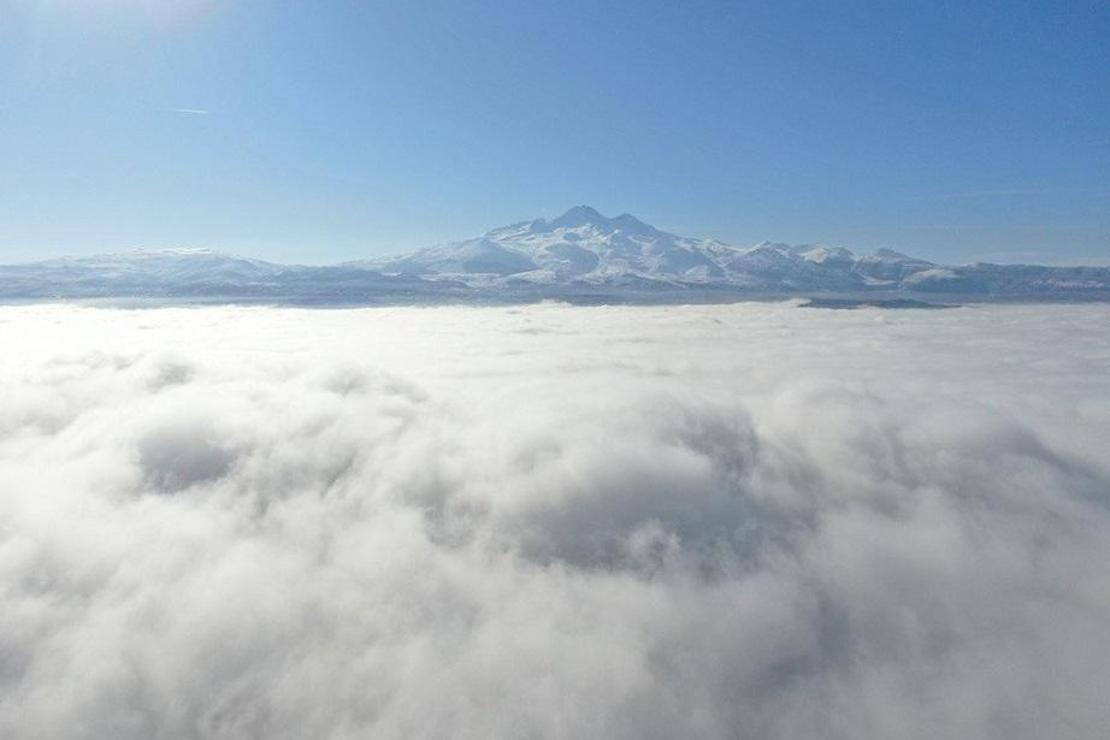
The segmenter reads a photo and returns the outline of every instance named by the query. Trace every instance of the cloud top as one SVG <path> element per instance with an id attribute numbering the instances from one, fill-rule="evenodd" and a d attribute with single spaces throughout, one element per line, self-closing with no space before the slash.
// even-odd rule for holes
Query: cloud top
<path id="1" fill-rule="evenodd" d="M 566 307 L 321 310 L 250 308 L 121 310 L 34 306 L 0 308 L 0 693 L 0 733 L 7 737 L 590 737 L 1101 737 L 1110 725 L 1110 590 L 1103 571 L 1110 560 L 1110 402 L 1106 306 L 982 307 L 939 312 L 799 310 L 789 303 L 700 307 Z"/>

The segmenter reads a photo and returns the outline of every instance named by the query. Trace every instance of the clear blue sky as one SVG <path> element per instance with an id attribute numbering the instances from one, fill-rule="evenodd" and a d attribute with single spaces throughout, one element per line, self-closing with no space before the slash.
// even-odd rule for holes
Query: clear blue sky
<path id="1" fill-rule="evenodd" d="M 0 0 L 0 262 L 149 246 L 202 246 L 283 261 L 326 262 L 415 248 L 587 203 L 606 213 L 631 212 L 664 229 L 744 244 L 766 239 L 842 245 L 864 251 L 885 246 L 938 259 L 1110 263 L 1110 2 L 1078 2 L 585 2 L 257 0 Z"/>

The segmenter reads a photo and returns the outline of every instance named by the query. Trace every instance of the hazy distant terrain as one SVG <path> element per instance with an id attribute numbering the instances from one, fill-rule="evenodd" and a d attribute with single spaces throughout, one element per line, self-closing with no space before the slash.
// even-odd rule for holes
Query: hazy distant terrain
<path id="1" fill-rule="evenodd" d="M 539 219 L 494 229 L 479 237 L 398 256 L 327 266 L 291 266 L 191 249 L 141 250 L 93 257 L 61 259 L 0 267 L 0 299 L 99 298 L 161 298 L 339 304 L 406 304 L 480 302 L 525 302 L 553 298 L 583 303 L 616 302 L 645 303 L 729 301 L 751 296 L 880 296 L 894 300 L 907 295 L 923 301 L 1058 300 L 1110 301 L 1110 267 L 1053 267 L 1030 265 L 941 265 L 886 249 L 860 256 L 845 248 L 769 243 L 741 249 L 715 240 L 680 237 L 657 229 L 627 214 L 610 218 L 581 205 L 552 220 Z"/>
<path id="2" fill-rule="evenodd" d="M 13 738 L 700 737 L 805 738 L 1097 738 L 1110 726 L 1110 463 L 1110 306 L 976 306 L 937 311 L 801 309 L 791 302 L 708 306 L 371 308 L 327 311 L 253 306 L 128 310 L 42 305 L 0 307 L 0 735 Z M 283 273 L 276 266 L 236 261 L 221 279 Z M 112 274 L 129 280 L 127 260 Z"/>

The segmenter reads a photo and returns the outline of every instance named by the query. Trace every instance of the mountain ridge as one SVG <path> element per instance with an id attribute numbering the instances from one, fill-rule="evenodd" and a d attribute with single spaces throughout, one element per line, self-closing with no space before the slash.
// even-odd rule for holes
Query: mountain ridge
<path id="1" fill-rule="evenodd" d="M 370 302 L 393 299 L 418 300 L 522 299 L 592 295 L 652 299 L 652 295 L 698 293 L 726 296 L 849 294 L 922 294 L 989 299 L 1110 300 L 1110 268 L 991 264 L 943 265 L 885 248 L 863 256 L 843 247 L 814 244 L 793 245 L 766 241 L 750 247 L 737 247 L 715 239 L 684 237 L 661 230 L 626 212 L 609 218 L 590 206 L 576 205 L 553 219 L 538 218 L 494 228 L 476 237 L 429 247 L 405 254 L 320 266 L 288 265 L 230 255 L 213 250 L 177 247 L 48 260 L 0 267 L 0 298 L 147 296 L 308 296 Z"/>

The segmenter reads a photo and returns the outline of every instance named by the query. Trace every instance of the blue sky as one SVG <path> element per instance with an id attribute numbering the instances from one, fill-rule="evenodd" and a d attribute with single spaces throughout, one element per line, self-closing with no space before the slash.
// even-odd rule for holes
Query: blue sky
<path id="1" fill-rule="evenodd" d="M 764 239 L 844 245 L 864 252 L 884 246 L 937 259 L 1110 263 L 1110 9 L 1106 2 L 606 2 L 178 0 L 0 0 L 0 260 L 7 262 L 148 246 L 208 247 L 276 260 L 318 263 L 411 249 L 587 203 L 606 213 L 630 212 L 662 228 L 746 245 Z"/>

